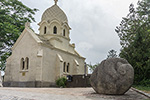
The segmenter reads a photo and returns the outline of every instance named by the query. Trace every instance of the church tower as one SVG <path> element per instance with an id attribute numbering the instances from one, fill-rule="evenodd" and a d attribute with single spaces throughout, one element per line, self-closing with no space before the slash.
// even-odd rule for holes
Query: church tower
<path id="1" fill-rule="evenodd" d="M 43 14 L 41 20 L 41 21 L 38 25 L 40 26 L 39 31 L 40 31 L 40 35 L 44 37 L 49 40 L 55 40 L 53 39 L 57 40 L 55 39 L 59 40 L 60 38 L 63 39 L 64 42 L 68 42 L 70 41 L 70 37 L 69 36 L 71 28 L 70 27 L 68 24 L 68 20 L 66 15 L 57 4 L 58 0 L 54 0 L 55 2 L 55 4 L 51 7 L 46 10 Z"/>
<path id="2" fill-rule="evenodd" d="M 50 36 L 55 35 L 64 36 L 65 38 L 69 38 L 69 30 L 71 29 L 68 24 L 68 20 L 66 15 L 60 8 L 57 4 L 57 1 L 55 0 L 55 4 L 51 7 L 46 10 L 43 14 L 41 20 L 40 24 L 39 22 L 40 29 L 39 27 L 40 33 L 40 35 L 48 35 Z"/>

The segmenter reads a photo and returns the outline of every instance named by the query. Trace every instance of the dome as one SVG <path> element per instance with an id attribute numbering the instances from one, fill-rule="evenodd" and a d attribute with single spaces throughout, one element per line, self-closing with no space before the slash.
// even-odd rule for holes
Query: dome
<path id="1" fill-rule="evenodd" d="M 62 23 L 64 22 L 68 22 L 68 20 L 66 14 L 58 7 L 60 6 L 57 6 L 56 4 L 46 10 L 43 14 L 42 17 L 42 22 L 44 20 L 50 22 L 55 19 L 56 19 Z"/>

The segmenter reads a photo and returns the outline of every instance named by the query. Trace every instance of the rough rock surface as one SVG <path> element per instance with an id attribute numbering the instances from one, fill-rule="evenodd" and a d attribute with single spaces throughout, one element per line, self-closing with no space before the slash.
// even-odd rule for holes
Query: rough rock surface
<path id="1" fill-rule="evenodd" d="M 96 68 L 92 74 L 90 79 L 91 85 L 96 92 L 100 94 L 106 94 L 119 95 L 123 94 L 128 91 L 133 83 L 134 75 L 134 70 L 132 66 L 127 62 L 127 60 L 120 58 L 109 58 L 111 59 L 107 59 L 101 62 L 101 64 Z"/>

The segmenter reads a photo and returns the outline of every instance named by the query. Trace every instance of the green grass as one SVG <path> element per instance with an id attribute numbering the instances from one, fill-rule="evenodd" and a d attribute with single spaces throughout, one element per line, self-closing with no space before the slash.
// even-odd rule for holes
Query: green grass
<path id="1" fill-rule="evenodd" d="M 132 87 L 136 88 L 136 89 L 148 92 L 150 92 L 150 87 L 143 86 L 139 86 L 138 84 L 138 86 L 134 85 Z"/>

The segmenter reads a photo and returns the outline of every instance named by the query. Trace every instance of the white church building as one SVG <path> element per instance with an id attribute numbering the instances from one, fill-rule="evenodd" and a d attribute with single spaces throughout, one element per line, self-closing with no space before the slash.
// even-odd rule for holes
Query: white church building
<path id="1" fill-rule="evenodd" d="M 70 44 L 70 31 L 71 29 L 68 23 L 68 20 L 66 15 L 60 8 L 57 4 L 57 0 L 55 0 L 55 4 L 44 12 L 42 16 L 41 21 L 38 25 L 39 25 L 39 34 L 37 34 L 32 30 L 30 28 L 30 24 L 27 22 L 24 30 L 12 48 L 12 54 L 7 60 L 7 61 L 4 80 L 4 86 L 11 86 L 32 87 L 45 87 L 54 86 L 57 79 L 64 76 L 71 75 L 84 75 L 87 69 L 84 66 L 85 58 L 80 55 L 75 49 L 75 44 Z"/>

